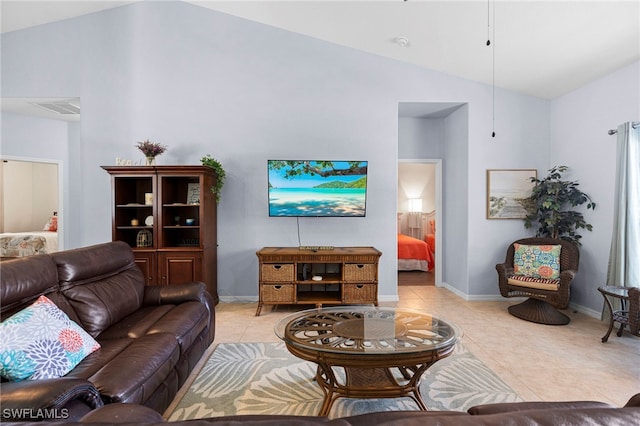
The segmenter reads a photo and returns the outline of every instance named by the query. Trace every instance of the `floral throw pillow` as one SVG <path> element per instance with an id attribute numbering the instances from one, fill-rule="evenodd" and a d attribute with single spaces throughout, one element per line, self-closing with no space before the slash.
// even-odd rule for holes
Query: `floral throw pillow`
<path id="1" fill-rule="evenodd" d="M 536 278 L 551 279 L 558 279 L 560 272 L 560 259 L 561 245 L 524 245 L 516 243 L 514 245 L 515 252 L 514 255 L 514 271 L 515 275 L 519 275 Z"/>
<path id="2" fill-rule="evenodd" d="M 42 295 L 33 304 L 3 321 L 0 325 L 0 375 L 11 381 L 32 380 L 62 377 L 70 371 L 88 355 L 101 347 L 87 332 L 74 322 L 49 299 Z"/>

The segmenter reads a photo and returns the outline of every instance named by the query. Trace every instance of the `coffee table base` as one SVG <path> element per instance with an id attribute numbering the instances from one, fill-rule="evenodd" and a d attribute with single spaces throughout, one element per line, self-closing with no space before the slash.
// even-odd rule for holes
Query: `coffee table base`
<path id="1" fill-rule="evenodd" d="M 455 345 L 421 355 L 411 354 L 390 354 L 386 356 L 369 357 L 365 358 L 360 355 L 334 354 L 303 350 L 293 345 L 287 345 L 288 350 L 297 357 L 316 363 L 318 367 L 315 379 L 323 390 L 324 400 L 319 415 L 327 416 L 336 400 L 341 397 L 370 399 L 371 398 L 391 398 L 408 397 L 415 401 L 421 411 L 428 410 L 422 398 L 419 386 L 421 377 L 426 370 L 437 361 L 448 356 L 453 352 Z M 344 382 L 338 378 L 335 371 L 338 367 L 344 369 L 345 375 Z"/>
<path id="2" fill-rule="evenodd" d="M 418 406 L 421 411 L 427 411 L 428 409 L 422 398 L 419 387 L 419 382 L 422 375 L 432 363 L 411 368 L 399 369 L 403 376 L 409 381 L 405 384 L 399 383 L 391 368 L 364 368 L 344 367 L 346 378 L 346 384 L 340 384 L 332 368 L 324 364 L 319 364 L 316 376 L 316 380 L 323 390 L 324 400 L 318 416 L 327 416 L 336 400 L 341 397 L 352 398 L 387 398 L 410 397 Z"/>

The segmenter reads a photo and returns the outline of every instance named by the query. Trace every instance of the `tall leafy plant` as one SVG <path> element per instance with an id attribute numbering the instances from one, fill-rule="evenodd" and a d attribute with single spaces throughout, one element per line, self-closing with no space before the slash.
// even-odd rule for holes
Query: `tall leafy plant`
<path id="1" fill-rule="evenodd" d="M 560 238 L 580 245 L 581 235 L 576 232 L 582 228 L 592 232 L 592 225 L 586 222 L 582 213 L 571 208 L 587 203 L 586 204 L 587 209 L 595 209 L 596 205 L 589 196 L 579 189 L 579 182 L 562 180 L 562 174 L 568 170 L 568 166 L 556 166 L 549 170 L 549 174 L 544 179 L 530 178 L 535 185 L 530 196 L 525 203 L 528 214 L 525 219 L 525 228 L 537 227 L 536 237 L 543 237 Z"/>

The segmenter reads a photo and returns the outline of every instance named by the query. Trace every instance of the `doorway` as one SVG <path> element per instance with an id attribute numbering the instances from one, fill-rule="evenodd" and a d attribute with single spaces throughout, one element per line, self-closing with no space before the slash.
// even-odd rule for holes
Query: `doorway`
<path id="1" fill-rule="evenodd" d="M 397 215 L 398 239 L 402 239 L 398 246 L 399 255 L 398 264 L 398 276 L 399 284 L 442 286 L 442 260 L 437 249 L 439 244 L 440 236 L 438 224 L 441 223 L 442 201 L 441 193 L 442 179 L 442 161 L 438 159 L 398 159 L 398 186 Z M 407 243 L 416 245 L 415 251 L 419 253 L 417 259 L 406 259 L 402 244 L 407 240 L 404 236 L 412 237 Z"/>
<path id="2" fill-rule="evenodd" d="M 62 193 L 61 189 L 62 173 L 60 161 L 17 157 L 2 156 L 0 163 L 0 232 L 12 234 L 19 233 L 40 233 L 46 231 L 52 231 L 56 233 L 56 238 L 47 238 L 47 251 L 51 252 L 60 250 L 63 246 L 62 236 L 62 221 L 58 221 L 62 208 Z"/>

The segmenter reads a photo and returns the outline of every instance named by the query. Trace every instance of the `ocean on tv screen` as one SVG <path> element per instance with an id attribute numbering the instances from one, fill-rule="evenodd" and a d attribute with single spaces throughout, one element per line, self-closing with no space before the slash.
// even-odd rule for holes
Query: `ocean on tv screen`
<path id="1" fill-rule="evenodd" d="M 366 195 L 367 161 L 305 161 L 269 160 L 268 164 L 269 176 L 269 216 L 347 217 L 363 217 L 366 213 Z"/>

